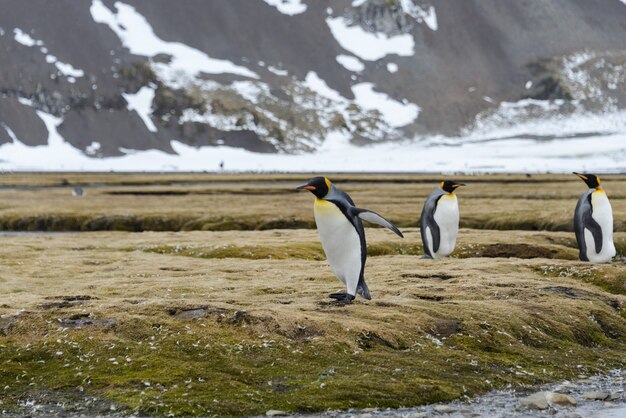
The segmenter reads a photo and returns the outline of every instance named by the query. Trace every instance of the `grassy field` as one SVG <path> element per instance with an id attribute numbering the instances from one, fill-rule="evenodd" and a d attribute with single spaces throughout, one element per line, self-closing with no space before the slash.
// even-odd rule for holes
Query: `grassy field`
<path id="1" fill-rule="evenodd" d="M 0 230 L 91 231 L 0 236 L 0 410 L 30 414 L 35 403 L 41 416 L 79 412 L 91 414 L 156 414 L 236 416 L 262 414 L 271 408 L 294 412 L 361 407 L 400 407 L 462 398 L 509 385 L 524 386 L 597 373 L 626 365 L 626 271 L 623 257 L 603 266 L 578 262 L 574 235 L 568 232 L 576 199 L 586 188 L 576 176 L 491 176 L 459 177 L 469 186 L 458 192 L 463 223 L 457 248 L 450 258 L 437 261 L 423 259 L 417 220 L 424 198 L 440 180 L 436 177 L 411 175 L 338 175 L 330 177 L 362 206 L 384 214 L 403 227 L 404 240 L 381 228 L 367 228 L 369 258 L 365 275 L 374 299 L 339 308 L 329 303 L 327 294 L 342 289 L 326 263 L 314 226 L 311 194 L 291 190 L 307 178 L 301 175 L 233 175 L 9 174 L 0 176 Z M 618 253 L 626 255 L 626 175 L 602 178 L 614 210 Z M 71 197 L 69 190 L 79 183 L 88 191 L 84 198 Z"/>

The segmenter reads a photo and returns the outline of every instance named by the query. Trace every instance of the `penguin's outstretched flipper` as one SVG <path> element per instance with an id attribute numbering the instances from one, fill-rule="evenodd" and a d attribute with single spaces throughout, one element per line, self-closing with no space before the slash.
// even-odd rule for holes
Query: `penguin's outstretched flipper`
<path id="1" fill-rule="evenodd" d="M 402 232 L 394 225 L 389 221 L 382 216 L 375 212 L 366 209 L 354 207 L 349 207 L 348 211 L 350 215 L 359 217 L 363 220 L 380 225 L 389 229 L 404 239 Z"/>

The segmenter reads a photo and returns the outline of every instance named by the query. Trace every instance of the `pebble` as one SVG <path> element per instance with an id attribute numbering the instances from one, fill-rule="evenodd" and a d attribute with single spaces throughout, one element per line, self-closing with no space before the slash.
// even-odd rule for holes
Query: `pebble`
<path id="1" fill-rule="evenodd" d="M 590 392 L 586 392 L 581 395 L 582 398 L 586 400 L 606 400 L 611 394 L 607 392 L 599 391 L 592 391 Z"/>
<path id="2" fill-rule="evenodd" d="M 449 413 L 455 411 L 450 406 L 446 405 L 435 405 L 433 408 L 434 411 L 440 413 Z"/>
<path id="3" fill-rule="evenodd" d="M 429 416 L 430 415 L 426 412 L 414 412 L 406 416 L 406 418 L 425 418 Z"/>
<path id="4" fill-rule="evenodd" d="M 269 417 L 286 416 L 288 415 L 288 413 L 284 411 L 278 410 L 268 410 L 265 415 Z"/>

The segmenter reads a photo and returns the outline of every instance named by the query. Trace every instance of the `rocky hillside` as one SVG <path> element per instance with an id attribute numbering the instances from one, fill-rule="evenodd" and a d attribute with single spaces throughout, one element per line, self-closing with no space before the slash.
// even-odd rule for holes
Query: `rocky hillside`
<path id="1" fill-rule="evenodd" d="M 316 0 L 140 1 L 4 0 L 0 18 L 0 145 L 12 142 L 34 147 L 60 139 L 92 157 L 117 156 L 151 148 L 173 153 L 172 139 L 191 146 L 226 145 L 264 153 L 312 151 L 338 136 L 359 144 L 433 134 L 454 135 L 482 126 L 577 112 L 609 112 L 626 108 L 626 5 L 624 0 L 475 0 L 426 2 L 422 0 Z"/>

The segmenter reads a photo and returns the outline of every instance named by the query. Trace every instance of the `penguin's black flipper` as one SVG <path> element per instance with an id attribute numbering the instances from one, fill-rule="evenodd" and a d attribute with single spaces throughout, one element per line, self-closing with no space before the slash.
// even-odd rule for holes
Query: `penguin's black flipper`
<path id="1" fill-rule="evenodd" d="M 584 222 L 585 228 L 589 230 L 592 235 L 594 240 L 596 253 L 598 254 L 602 251 L 603 241 L 602 230 L 599 224 L 593 219 L 591 210 L 590 212 L 585 213 L 584 218 Z"/>
<path id="2" fill-rule="evenodd" d="M 438 190 L 437 190 L 431 194 L 424 205 L 420 219 L 420 230 L 424 248 L 425 255 L 429 256 L 429 258 L 434 258 L 428 247 L 429 244 L 426 229 L 429 228 L 431 233 L 432 240 L 431 247 L 432 245 L 432 250 L 435 254 L 439 250 L 440 242 L 440 230 L 439 226 L 435 220 L 434 216 L 439 200 L 444 193 Z"/>
<path id="3" fill-rule="evenodd" d="M 576 207 L 574 219 L 574 228 L 579 249 L 579 259 L 582 261 L 589 261 L 587 254 L 587 247 L 584 232 L 587 228 L 591 233 L 594 240 L 596 253 L 600 254 L 603 244 L 603 239 L 601 227 L 593 217 L 593 209 L 591 201 L 592 192 L 587 192 L 581 196 Z"/>
<path id="4" fill-rule="evenodd" d="M 368 222 L 374 223 L 380 225 L 389 229 L 404 239 L 402 232 L 394 225 L 389 221 L 382 216 L 375 212 L 366 209 L 354 207 L 349 207 L 348 211 L 350 215 L 358 217 Z"/>

